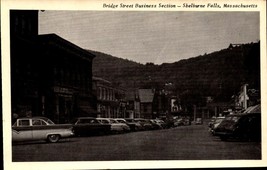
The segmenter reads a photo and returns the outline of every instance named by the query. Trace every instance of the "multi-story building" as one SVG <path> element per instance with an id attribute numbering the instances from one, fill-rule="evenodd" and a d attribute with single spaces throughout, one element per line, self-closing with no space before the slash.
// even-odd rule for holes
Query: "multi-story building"
<path id="1" fill-rule="evenodd" d="M 126 109 L 125 92 L 124 90 L 118 87 L 114 87 L 111 82 L 101 78 L 97 77 L 93 77 L 93 90 L 96 97 L 97 103 L 97 107 L 98 117 L 116 118 L 119 117 L 126 117 Z"/>
<path id="2" fill-rule="evenodd" d="M 126 93 L 126 98 L 127 102 L 126 109 L 126 117 L 129 118 L 140 118 L 140 101 L 138 91 L 137 89 L 131 89 L 133 90 L 128 90 Z"/>
<path id="3" fill-rule="evenodd" d="M 154 90 L 152 89 L 139 89 L 138 92 L 139 92 L 140 104 L 140 117 L 143 118 L 149 119 L 153 118 L 153 106 L 154 94 Z"/>
<path id="4" fill-rule="evenodd" d="M 38 35 L 38 11 L 34 10 L 10 10 L 11 53 L 11 92 L 12 114 L 14 117 L 29 116 L 44 116 L 48 117 L 57 123 L 63 123 L 68 122 L 73 118 L 79 116 L 96 116 L 96 107 L 95 98 L 92 92 L 92 62 L 94 55 L 55 34 L 42 35 Z"/>

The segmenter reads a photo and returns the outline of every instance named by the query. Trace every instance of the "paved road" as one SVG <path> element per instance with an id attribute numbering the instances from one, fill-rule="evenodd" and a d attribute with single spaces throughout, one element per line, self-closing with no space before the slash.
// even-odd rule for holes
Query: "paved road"
<path id="1" fill-rule="evenodd" d="M 48 143 L 42 142 L 18 144 L 12 146 L 12 159 L 14 162 L 33 161 L 104 161 L 127 160 L 220 160 L 261 159 L 261 144 L 258 142 L 250 142 L 232 141 L 222 142 L 219 138 L 209 135 L 207 126 L 205 125 L 200 125 L 182 126 L 175 128 L 153 131 L 132 132 L 132 133 L 113 135 L 103 136 L 83 137 L 66 139 L 62 140 L 58 143 Z"/>

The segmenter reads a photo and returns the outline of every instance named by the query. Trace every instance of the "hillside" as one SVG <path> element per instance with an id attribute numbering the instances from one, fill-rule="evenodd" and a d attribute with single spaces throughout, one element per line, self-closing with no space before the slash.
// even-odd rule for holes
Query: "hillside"
<path id="1" fill-rule="evenodd" d="M 106 79 L 112 82 L 116 85 L 119 85 L 126 89 L 146 87 L 154 87 L 163 88 L 165 83 L 172 82 L 172 89 L 181 96 L 212 96 L 219 100 L 228 101 L 233 94 L 237 94 L 240 89 L 240 86 L 244 83 L 248 83 L 250 88 L 259 88 L 260 84 L 260 42 L 256 43 L 244 44 L 224 49 L 209 54 L 175 62 L 169 64 L 165 63 L 160 65 L 155 65 L 151 63 L 144 65 L 134 62 L 98 52 L 93 53 L 97 56 L 93 61 L 93 75 Z"/>

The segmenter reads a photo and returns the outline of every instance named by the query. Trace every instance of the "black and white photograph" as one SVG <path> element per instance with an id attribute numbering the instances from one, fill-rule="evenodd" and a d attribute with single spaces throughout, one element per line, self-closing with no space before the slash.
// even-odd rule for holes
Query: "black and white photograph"
<path id="1" fill-rule="evenodd" d="M 162 1 L 158 2 L 130 1 L 98 2 L 92 4 L 97 9 L 87 6 L 90 2 L 77 1 L 77 7 L 73 7 L 74 2 L 64 9 L 64 3 L 56 8 L 61 3 L 55 3 L 52 8 L 39 5 L 15 7 L 6 2 L 6 8 L 1 9 L 1 20 L 6 20 L 7 26 L 1 23 L 2 72 L 4 161 L 11 169 L 17 167 L 28 169 L 45 169 L 45 164 L 51 164 L 52 169 L 110 169 L 131 169 L 135 166 L 139 168 L 220 167 L 230 167 L 263 166 L 265 158 L 264 152 L 265 130 L 263 109 L 265 91 L 263 87 L 266 70 L 266 20 L 262 21 L 266 14 L 266 7 L 263 1 L 254 2 L 248 1 L 225 2 L 221 1 L 204 2 L 190 1 Z M 43 4 L 49 5 L 49 1 Z"/>

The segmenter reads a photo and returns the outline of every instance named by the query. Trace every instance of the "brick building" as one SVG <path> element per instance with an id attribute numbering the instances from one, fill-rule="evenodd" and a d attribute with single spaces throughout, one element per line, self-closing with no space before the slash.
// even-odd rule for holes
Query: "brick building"
<path id="1" fill-rule="evenodd" d="M 114 118 L 121 117 L 126 117 L 126 109 L 125 92 L 124 90 L 118 87 L 113 86 L 111 82 L 101 78 L 97 77 L 93 77 L 93 87 L 94 95 L 96 96 L 98 117 Z"/>
<path id="2" fill-rule="evenodd" d="M 11 54 L 11 101 L 13 118 L 19 116 L 45 116 L 51 119 L 57 123 L 64 123 L 68 122 L 73 118 L 79 116 L 96 116 L 96 99 L 92 92 L 92 63 L 94 55 L 55 34 L 38 35 L 38 11 L 34 10 L 10 10 Z"/>

